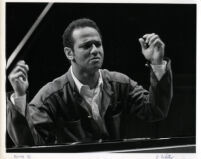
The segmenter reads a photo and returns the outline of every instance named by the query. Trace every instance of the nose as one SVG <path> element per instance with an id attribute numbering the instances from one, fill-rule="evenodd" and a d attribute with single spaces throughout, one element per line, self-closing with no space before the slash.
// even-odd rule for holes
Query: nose
<path id="1" fill-rule="evenodd" d="M 95 44 L 93 44 L 91 50 L 91 54 L 95 54 L 95 56 L 98 52 L 98 49 Z"/>

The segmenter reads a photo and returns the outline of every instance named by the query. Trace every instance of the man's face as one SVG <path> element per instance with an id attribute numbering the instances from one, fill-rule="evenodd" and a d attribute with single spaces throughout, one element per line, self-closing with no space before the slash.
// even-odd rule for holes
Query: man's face
<path id="1" fill-rule="evenodd" d="M 95 29 L 91 27 L 82 27 L 84 28 L 79 28 L 74 30 L 72 34 L 72 36 L 74 40 L 74 48 L 73 53 L 75 64 L 74 62 L 75 67 L 80 67 L 78 68 L 87 71 L 92 71 L 90 72 L 96 71 L 100 68 L 101 68 L 103 62 L 104 54 L 101 37 L 100 36 L 96 29 Z"/>

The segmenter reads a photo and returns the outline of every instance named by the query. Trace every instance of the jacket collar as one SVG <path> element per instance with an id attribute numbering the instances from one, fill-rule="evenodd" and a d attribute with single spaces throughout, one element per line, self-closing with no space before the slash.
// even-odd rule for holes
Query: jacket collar
<path id="1" fill-rule="evenodd" d="M 76 86 L 80 94 L 81 92 L 82 87 L 87 86 L 85 85 L 78 80 L 75 76 L 72 69 L 72 65 L 70 68 L 71 75 Z M 99 76 L 98 83 L 96 87 L 100 87 L 102 90 L 103 85 L 103 81 L 101 72 L 99 69 Z"/>
<path id="2" fill-rule="evenodd" d="M 100 70 L 102 75 L 103 82 L 102 97 L 102 105 L 101 110 L 102 108 L 101 115 L 101 116 L 105 116 L 106 111 L 111 102 L 111 97 L 113 94 L 112 88 L 110 82 L 110 78 L 107 72 L 103 70 Z M 67 73 L 67 79 L 69 82 L 71 88 L 72 88 L 74 96 L 75 96 L 75 102 L 79 103 L 83 108 L 89 112 L 89 110 L 85 105 L 84 100 L 82 100 L 81 95 L 80 97 L 79 92 L 76 86 L 72 76 L 70 68 L 69 69 Z"/>
<path id="3" fill-rule="evenodd" d="M 67 74 L 67 81 L 69 82 L 71 89 L 72 87 L 73 92 L 78 92 L 78 90 L 73 79 L 73 77 L 72 77 L 70 68 L 69 67 Z"/>
<path id="4" fill-rule="evenodd" d="M 103 89 L 110 97 L 113 93 L 113 92 L 111 88 L 111 85 L 109 81 L 110 81 L 110 77 L 108 75 L 104 70 L 100 69 L 101 75 L 102 75 L 103 85 Z M 72 76 L 70 68 L 69 69 L 67 73 L 67 80 L 68 80 L 70 85 L 74 92 L 80 93 L 79 92 L 76 86 Z"/>
<path id="5" fill-rule="evenodd" d="M 111 100 L 114 93 L 112 90 L 111 84 L 110 82 L 110 78 L 107 72 L 103 70 L 101 70 L 103 80 L 103 84 L 102 99 L 102 105 L 101 110 L 102 108 L 101 115 L 103 117 L 104 117 L 108 108 L 111 103 Z"/>
<path id="6" fill-rule="evenodd" d="M 113 95 L 112 86 L 111 88 L 110 78 L 108 74 L 107 75 L 106 71 L 102 70 L 101 71 L 103 82 L 103 90 L 105 90 L 105 91 L 109 96 Z"/>

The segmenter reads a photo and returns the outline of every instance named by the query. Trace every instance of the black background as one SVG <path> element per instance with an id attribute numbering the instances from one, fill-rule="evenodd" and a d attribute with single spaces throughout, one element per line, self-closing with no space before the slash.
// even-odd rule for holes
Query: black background
<path id="1" fill-rule="evenodd" d="M 144 65 L 146 61 L 141 53 L 141 49 L 138 40 L 143 34 L 155 32 L 159 35 L 166 45 L 165 51 L 165 55 L 172 60 L 172 66 L 174 81 L 174 96 L 168 117 L 162 121 L 154 123 L 146 123 L 140 120 L 135 117 L 131 117 L 131 123 L 128 123 L 128 138 L 133 137 L 160 137 L 183 136 L 195 136 L 195 121 L 196 80 L 196 4 L 114 4 L 68 3 L 55 3 L 20 53 L 16 60 L 23 59 L 27 62 L 30 68 L 29 77 L 30 86 L 29 87 L 29 97 L 31 99 L 43 85 L 66 72 L 69 68 L 69 64 L 63 52 L 62 39 L 61 37 L 65 28 L 72 20 L 83 17 L 91 18 L 96 22 L 100 29 L 103 37 L 103 41 L 105 56 L 103 67 L 112 70 L 118 71 L 126 74 L 135 80 L 146 88 L 149 86 L 149 70 Z M 6 60 L 22 39 L 41 12 L 47 3 L 6 3 Z M 7 92 L 12 90 L 7 81 Z"/>

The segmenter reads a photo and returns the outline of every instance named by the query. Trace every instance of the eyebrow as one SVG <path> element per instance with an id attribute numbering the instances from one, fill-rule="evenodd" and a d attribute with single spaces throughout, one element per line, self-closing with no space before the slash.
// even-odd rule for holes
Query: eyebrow
<path id="1" fill-rule="evenodd" d="M 83 46 L 87 44 L 91 44 L 95 43 L 96 44 L 97 43 L 102 44 L 102 41 L 100 40 L 91 40 L 84 42 L 81 44 L 79 45 L 82 46 Z"/>

